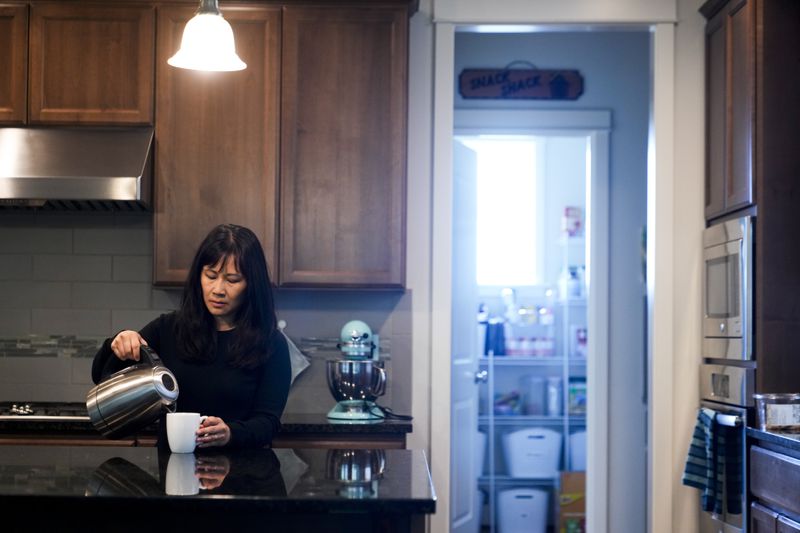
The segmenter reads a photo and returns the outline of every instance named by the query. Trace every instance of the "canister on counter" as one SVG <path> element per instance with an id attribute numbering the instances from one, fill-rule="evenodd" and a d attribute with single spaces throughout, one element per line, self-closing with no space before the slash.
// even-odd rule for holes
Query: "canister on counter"
<path id="1" fill-rule="evenodd" d="M 774 393 L 772 394 L 752 394 L 756 404 L 756 414 L 758 426 L 760 430 L 781 433 L 800 433 L 800 393 Z"/>

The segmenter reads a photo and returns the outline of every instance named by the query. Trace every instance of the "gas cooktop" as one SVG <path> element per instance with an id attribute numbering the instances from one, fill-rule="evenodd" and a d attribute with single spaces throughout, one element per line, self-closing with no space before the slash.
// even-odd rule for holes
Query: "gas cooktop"
<path id="1" fill-rule="evenodd" d="M 90 421 L 85 405 L 80 403 L 48 402 L 0 402 L 0 421 Z"/>

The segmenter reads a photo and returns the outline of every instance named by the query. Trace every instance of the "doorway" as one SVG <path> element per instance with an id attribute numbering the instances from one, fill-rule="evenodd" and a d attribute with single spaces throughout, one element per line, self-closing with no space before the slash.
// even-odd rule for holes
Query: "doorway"
<path id="1" fill-rule="evenodd" d="M 453 201 L 453 346 L 452 487 L 452 532 L 507 531 L 517 525 L 531 531 L 553 531 L 559 527 L 583 527 L 584 496 L 562 513 L 557 502 L 564 491 L 584 495 L 587 474 L 599 477 L 598 485 L 606 484 L 605 457 L 607 397 L 607 256 L 609 112 L 562 111 L 558 112 L 469 110 L 455 113 Z M 591 431 L 587 432 L 588 405 L 593 407 Z"/>
<path id="2" fill-rule="evenodd" d="M 607 483 L 595 488 L 595 494 L 605 493 L 611 501 L 603 503 L 590 496 L 586 507 L 596 506 L 594 518 L 605 526 L 592 531 L 605 531 L 608 523 L 612 526 L 609 530 L 644 530 L 646 502 L 646 393 L 644 389 L 646 348 L 643 297 L 645 292 L 641 258 L 642 235 L 646 211 L 647 150 L 649 95 L 648 83 L 649 37 L 645 35 L 632 36 L 643 44 L 644 66 L 638 67 L 644 80 L 642 89 L 634 92 L 639 100 L 636 112 L 637 132 L 626 130 L 630 122 L 630 109 L 623 109 L 618 117 L 618 108 L 613 104 L 615 125 L 613 139 L 609 147 L 611 175 L 609 190 L 610 203 L 616 207 L 609 218 L 608 245 L 613 261 L 618 261 L 609 274 L 609 284 L 615 295 L 606 314 L 611 320 L 608 346 L 612 347 L 607 368 L 612 380 L 622 371 L 630 377 L 625 390 L 612 400 L 613 419 L 618 423 L 622 421 L 635 431 L 623 434 L 616 431 L 605 444 L 609 447 L 603 455 L 607 458 L 597 466 L 610 469 Z M 520 37 L 507 34 L 491 35 L 468 35 L 476 41 L 472 45 L 479 53 L 470 67 L 488 67 L 508 64 L 522 50 L 542 50 L 541 42 L 525 46 L 513 43 Z M 523 107 L 512 102 L 483 102 L 478 106 L 473 102 L 461 102 L 456 95 L 454 113 L 477 111 L 464 107 L 481 107 L 482 112 L 492 108 L 496 113 L 519 113 Z M 619 64 L 602 67 L 607 72 L 614 72 L 618 80 L 605 83 L 613 89 L 615 83 L 625 83 L 630 90 L 631 78 L 627 77 L 623 48 L 637 48 L 617 43 L 617 50 L 611 54 Z M 559 49 L 573 48 L 571 53 L 591 57 L 577 42 L 589 40 L 586 35 L 548 33 L 549 37 L 563 43 Z M 583 70 L 588 86 L 604 85 L 596 69 L 588 67 Z M 503 60 L 492 59 L 492 47 L 485 39 L 505 42 L 500 48 L 507 51 Z M 460 34 L 456 30 L 453 54 L 455 61 L 454 76 L 465 64 L 459 62 L 458 46 Z M 434 197 L 451 195 L 437 179 L 434 184 Z M 550 102 L 540 106 L 545 114 L 556 111 L 556 105 L 564 107 L 563 103 Z M 584 106 L 597 107 L 597 93 L 578 102 Z M 636 310 L 630 320 L 614 320 L 621 310 Z M 634 163 L 620 155 L 620 151 L 635 152 Z M 633 281 L 634 288 L 626 288 L 619 280 L 623 277 Z M 620 522 L 620 517 L 632 518 L 639 525 L 628 527 L 631 523 Z M 458 416 L 453 411 L 451 425 L 458 423 Z M 627 464 L 621 464 L 620 456 L 628 454 Z M 615 36 L 610 33 L 602 38 L 613 41 Z M 619 130 L 616 126 L 617 120 L 625 124 Z M 450 440 L 451 446 L 457 439 L 455 432 Z M 627 476 L 628 480 L 622 489 L 621 481 Z M 450 471 L 457 470 L 453 459 Z M 628 212 L 634 204 L 637 212 Z M 447 48 L 447 43 L 440 42 L 441 48 Z M 454 294 L 446 300 L 450 302 L 455 298 Z M 593 448 L 604 444 L 592 443 Z M 434 299 L 438 289 L 434 285 Z M 630 481 L 631 474 L 638 479 Z M 530 55 L 520 59 L 530 60 Z M 455 380 L 451 387 L 456 390 Z M 619 228 L 628 233 L 621 234 Z M 632 448 L 636 454 L 628 453 Z M 435 175 L 440 175 L 435 167 Z M 627 350 L 629 355 L 621 355 Z"/>

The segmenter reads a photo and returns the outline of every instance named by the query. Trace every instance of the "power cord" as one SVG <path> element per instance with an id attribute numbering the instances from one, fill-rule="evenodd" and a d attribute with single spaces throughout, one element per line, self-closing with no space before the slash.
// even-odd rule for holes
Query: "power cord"
<path id="1" fill-rule="evenodd" d="M 395 413 L 392 409 L 378 405 L 377 403 L 373 403 L 369 408 L 370 414 L 386 419 L 406 420 L 408 421 L 413 420 L 413 417 L 409 415 L 403 415 Z M 374 412 L 377 410 L 379 412 Z"/>

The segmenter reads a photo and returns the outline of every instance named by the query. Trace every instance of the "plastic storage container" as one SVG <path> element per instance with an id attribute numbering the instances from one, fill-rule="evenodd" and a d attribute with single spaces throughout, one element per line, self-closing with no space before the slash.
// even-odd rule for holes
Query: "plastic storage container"
<path id="1" fill-rule="evenodd" d="M 503 435 L 503 443 L 505 456 L 510 476 L 521 478 L 554 478 L 558 476 L 560 453 L 562 442 L 562 433 L 543 428 L 525 428 Z"/>
<path id="2" fill-rule="evenodd" d="M 545 407 L 546 391 L 545 378 L 532 375 L 526 375 L 520 378 L 520 383 L 523 394 L 524 411 L 526 415 L 540 416 L 544 415 L 546 411 Z"/>
<path id="3" fill-rule="evenodd" d="M 525 488 L 501 491 L 498 495 L 498 533 L 546 533 L 547 515 L 548 493 L 542 490 Z"/>
<path id="4" fill-rule="evenodd" d="M 578 431 L 570 435 L 569 445 L 570 457 L 570 470 L 575 471 L 586 471 L 587 435 L 585 431 Z"/>
<path id="5" fill-rule="evenodd" d="M 756 405 L 756 416 L 759 429 L 766 431 L 792 433 L 800 433 L 800 393 L 778 393 L 774 394 L 753 394 Z"/>

